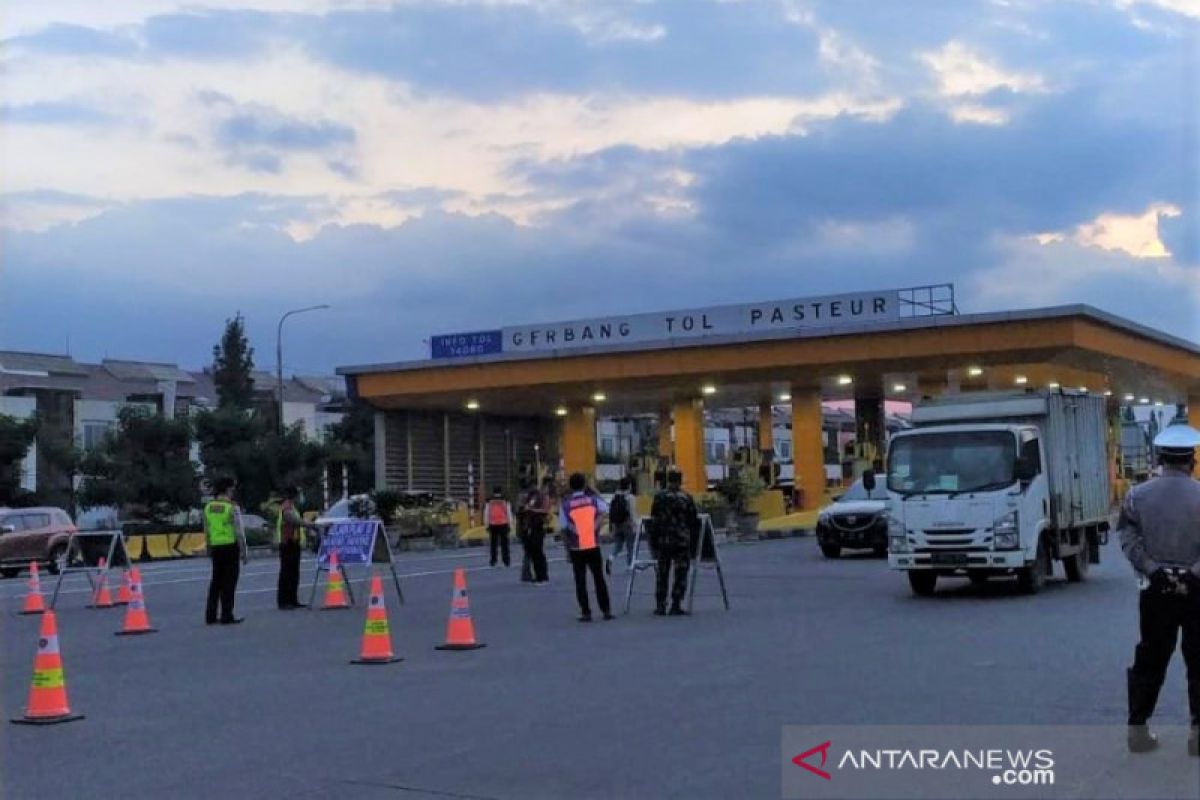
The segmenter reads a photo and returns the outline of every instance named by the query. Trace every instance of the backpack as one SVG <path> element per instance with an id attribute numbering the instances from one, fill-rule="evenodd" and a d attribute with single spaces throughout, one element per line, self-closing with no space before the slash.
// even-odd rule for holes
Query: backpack
<path id="1" fill-rule="evenodd" d="M 490 500 L 487 505 L 487 516 L 488 524 L 497 526 L 509 524 L 506 503 L 502 500 Z"/>
<path id="2" fill-rule="evenodd" d="M 613 498 L 610 504 L 609 513 L 609 519 L 612 524 L 622 524 L 628 522 L 631 518 L 628 495 L 622 493 L 617 493 Z"/>

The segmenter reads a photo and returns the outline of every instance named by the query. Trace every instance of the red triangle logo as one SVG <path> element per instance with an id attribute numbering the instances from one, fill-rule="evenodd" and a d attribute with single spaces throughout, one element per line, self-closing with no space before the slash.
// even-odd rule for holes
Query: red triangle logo
<path id="1" fill-rule="evenodd" d="M 831 780 L 831 774 L 817 767 L 807 763 L 807 759 L 820 752 L 820 767 L 824 767 L 827 760 L 828 750 L 831 745 L 831 741 L 827 741 L 822 744 L 812 748 L 796 756 L 792 759 L 792 763 L 826 780 Z"/>

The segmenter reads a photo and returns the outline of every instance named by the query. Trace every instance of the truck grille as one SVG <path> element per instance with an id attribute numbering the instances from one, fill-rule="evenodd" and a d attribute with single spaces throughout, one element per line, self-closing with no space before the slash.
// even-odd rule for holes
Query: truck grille
<path id="1" fill-rule="evenodd" d="M 991 536 L 985 537 L 982 545 L 976 542 L 976 529 L 960 529 L 940 528 L 922 530 L 927 548 L 918 548 L 917 552 L 929 552 L 946 549 L 974 551 L 980 551 L 990 549 L 985 545 L 991 541 Z"/>

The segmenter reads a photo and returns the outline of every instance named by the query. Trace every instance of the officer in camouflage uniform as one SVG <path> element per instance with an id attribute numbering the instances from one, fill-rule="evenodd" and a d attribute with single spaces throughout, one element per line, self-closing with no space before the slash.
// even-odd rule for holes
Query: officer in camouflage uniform
<path id="1" fill-rule="evenodd" d="M 700 522 L 698 512 L 692 497 L 681 489 L 682 473 L 673 468 L 667 475 L 667 488 L 655 496 L 651 510 L 650 530 L 651 546 L 657 561 L 656 615 L 667 615 L 666 603 L 669 575 L 673 566 L 675 574 L 671 593 L 672 603 L 669 613 L 673 616 L 686 614 L 681 605 L 686 591 L 686 582 L 694 540 L 699 531 Z"/>

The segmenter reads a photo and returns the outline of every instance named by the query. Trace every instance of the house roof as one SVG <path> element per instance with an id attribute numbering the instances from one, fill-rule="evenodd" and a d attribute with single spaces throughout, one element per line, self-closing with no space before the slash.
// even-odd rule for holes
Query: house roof
<path id="1" fill-rule="evenodd" d="M 195 380 L 191 374 L 182 370 L 175 364 L 104 359 L 101 365 L 110 373 L 119 380 L 174 381 L 180 383 L 191 383 Z"/>
<path id="2" fill-rule="evenodd" d="M 115 402 L 128 402 L 131 397 L 162 394 L 164 382 L 174 382 L 176 396 L 201 406 L 211 407 L 217 405 L 217 392 L 210 370 L 187 371 L 171 363 L 115 359 L 103 359 L 100 364 L 81 363 L 63 355 L 0 351 L 0 394 L 13 394 L 25 390 L 49 390 L 75 393 L 79 399 Z M 320 404 L 346 396 L 342 377 L 294 376 L 284 381 L 284 399 L 288 402 Z M 266 371 L 252 372 L 257 392 L 274 395 L 278 385 L 275 376 Z"/>
<path id="3" fill-rule="evenodd" d="M 0 373 L 35 373 L 47 375 L 85 377 L 87 371 L 68 355 L 45 354 L 13 351 L 0 351 Z"/>

